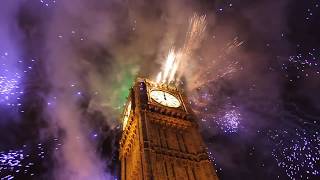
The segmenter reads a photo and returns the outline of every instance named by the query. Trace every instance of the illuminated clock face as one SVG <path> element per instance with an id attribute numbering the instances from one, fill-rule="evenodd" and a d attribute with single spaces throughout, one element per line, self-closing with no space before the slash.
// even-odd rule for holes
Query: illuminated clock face
<path id="1" fill-rule="evenodd" d="M 155 91 L 151 91 L 150 96 L 153 100 L 165 106 L 171 107 L 175 107 L 175 108 L 180 106 L 181 104 L 177 97 L 167 92 L 158 90 L 153 90 Z"/>
<path id="2" fill-rule="evenodd" d="M 128 122 L 129 116 L 130 116 L 131 108 L 131 100 L 128 104 L 124 113 L 123 124 L 123 131 L 125 129 Z"/>

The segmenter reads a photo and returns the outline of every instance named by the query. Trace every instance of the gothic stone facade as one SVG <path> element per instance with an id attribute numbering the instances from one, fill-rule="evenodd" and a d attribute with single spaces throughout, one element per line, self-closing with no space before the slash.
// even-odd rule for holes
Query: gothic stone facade
<path id="1" fill-rule="evenodd" d="M 154 83 L 146 79 L 138 79 L 132 88 L 128 100 L 127 107 L 130 101 L 130 105 L 127 109 L 128 119 L 125 125 L 120 143 L 121 177 L 122 180 L 218 180 L 215 170 L 207 155 L 206 147 L 198 130 L 198 126 L 195 118 L 183 94 L 177 88 L 167 85 Z M 154 90 L 159 90 L 170 93 L 179 99 L 181 106 L 176 108 L 168 107 L 155 102 L 150 96 L 150 92 Z"/>

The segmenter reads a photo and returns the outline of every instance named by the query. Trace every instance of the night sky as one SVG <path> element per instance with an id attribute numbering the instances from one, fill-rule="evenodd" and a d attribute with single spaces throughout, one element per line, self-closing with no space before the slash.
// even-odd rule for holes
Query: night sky
<path id="1" fill-rule="evenodd" d="M 191 19 L 196 14 L 205 18 L 206 28 L 194 42 L 188 54 L 183 57 L 177 71 L 181 76 L 175 80 L 184 90 L 190 100 L 190 104 L 198 118 L 202 134 L 208 146 L 208 152 L 221 180 L 247 179 L 320 179 L 320 1 L 314 0 L 122 0 L 1 0 L 0 12 L 0 180 L 19 179 L 119 179 L 118 142 L 121 135 L 121 114 L 130 88 L 137 77 L 144 77 L 155 80 L 158 73 L 163 70 L 169 52 L 173 49 L 177 51 L 183 48 L 188 38 L 188 27 Z"/>

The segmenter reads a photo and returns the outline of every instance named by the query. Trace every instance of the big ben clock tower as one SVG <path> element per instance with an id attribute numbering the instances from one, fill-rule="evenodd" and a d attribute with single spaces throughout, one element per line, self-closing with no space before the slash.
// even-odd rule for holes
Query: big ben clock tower
<path id="1" fill-rule="evenodd" d="M 165 84 L 160 84 L 152 82 L 146 79 L 137 79 L 131 90 L 123 115 L 123 131 L 120 143 L 121 179 L 124 180 L 217 180 L 218 178 L 212 165 L 208 158 L 206 147 L 198 130 L 196 119 L 188 105 L 185 97 L 176 87 Z"/>

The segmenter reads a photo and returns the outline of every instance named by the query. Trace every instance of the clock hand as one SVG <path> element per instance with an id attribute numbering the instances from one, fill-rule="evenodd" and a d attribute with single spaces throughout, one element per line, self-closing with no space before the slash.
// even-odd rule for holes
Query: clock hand
<path id="1" fill-rule="evenodd" d="M 166 100 L 166 97 L 164 92 L 163 91 L 164 96 L 164 100 Z"/>

